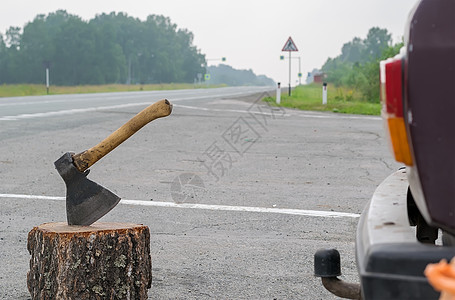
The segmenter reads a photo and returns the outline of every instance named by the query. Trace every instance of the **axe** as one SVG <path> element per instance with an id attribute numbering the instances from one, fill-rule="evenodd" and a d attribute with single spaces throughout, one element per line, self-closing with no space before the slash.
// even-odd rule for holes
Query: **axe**
<path id="1" fill-rule="evenodd" d="M 114 194 L 110 191 L 87 178 L 89 172 L 88 168 L 99 160 L 123 142 L 148 123 L 158 118 L 169 116 L 172 111 L 172 105 L 168 100 L 164 99 L 153 104 L 144 109 L 105 139 L 95 146 L 78 154 L 67 152 L 54 163 L 55 167 L 65 182 L 67 190 L 66 197 L 66 202 L 67 220 L 69 225 L 90 225 L 106 214 L 118 204 L 121 198 Z"/>

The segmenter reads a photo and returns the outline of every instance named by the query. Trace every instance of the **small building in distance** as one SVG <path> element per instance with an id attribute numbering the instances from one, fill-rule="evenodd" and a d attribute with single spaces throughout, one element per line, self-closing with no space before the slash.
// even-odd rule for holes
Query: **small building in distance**
<path id="1" fill-rule="evenodd" d="M 328 76 L 326 74 L 322 72 L 319 72 L 313 75 L 313 82 L 316 83 L 321 83 L 321 84 L 326 80 L 324 79 Z"/>
<path id="2" fill-rule="evenodd" d="M 317 69 L 313 69 L 313 71 L 312 72 L 308 72 L 308 74 L 306 82 L 308 84 L 314 83 L 318 83 L 322 84 L 325 80 L 327 77 L 327 75 L 323 72 Z"/>

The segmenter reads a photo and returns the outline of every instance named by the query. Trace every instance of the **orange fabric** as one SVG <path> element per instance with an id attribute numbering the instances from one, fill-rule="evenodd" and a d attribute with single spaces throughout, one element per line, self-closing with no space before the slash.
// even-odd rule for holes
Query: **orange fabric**
<path id="1" fill-rule="evenodd" d="M 428 264 L 424 272 L 425 275 L 430 283 L 436 290 L 441 292 L 440 300 L 455 300 L 455 259 L 453 259 L 449 265 L 445 259 L 436 264 Z"/>

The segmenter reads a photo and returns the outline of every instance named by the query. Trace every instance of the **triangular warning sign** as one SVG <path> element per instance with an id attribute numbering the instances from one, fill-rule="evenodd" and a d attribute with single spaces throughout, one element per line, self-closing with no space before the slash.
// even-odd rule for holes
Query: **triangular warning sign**
<path id="1" fill-rule="evenodd" d="M 298 51 L 297 47 L 293 41 L 291 37 L 289 37 L 282 50 L 283 51 Z"/>

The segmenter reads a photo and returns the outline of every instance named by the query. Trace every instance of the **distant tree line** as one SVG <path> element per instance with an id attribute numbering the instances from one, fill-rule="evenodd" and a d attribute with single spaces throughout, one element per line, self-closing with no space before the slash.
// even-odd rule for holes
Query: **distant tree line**
<path id="1" fill-rule="evenodd" d="M 396 55 L 400 50 L 404 43 L 392 44 L 391 34 L 385 29 L 374 27 L 369 30 L 366 39 L 361 39 L 356 37 L 351 41 L 343 45 L 340 55 L 334 58 L 329 58 L 322 67 L 322 71 L 327 75 L 327 82 L 333 83 L 336 86 L 345 86 L 360 92 L 365 100 L 373 102 L 379 102 L 379 61 Z"/>
<path id="2" fill-rule="evenodd" d="M 268 86 L 275 85 L 275 82 L 270 78 L 263 75 L 257 75 L 251 70 L 241 70 L 235 69 L 225 64 L 221 64 L 217 66 L 212 66 L 208 67 L 208 71 L 210 75 L 210 84 L 225 84 L 231 86 L 251 85 L 260 86 Z"/>
<path id="3" fill-rule="evenodd" d="M 50 66 L 51 84 L 60 85 L 74 85 L 120 83 L 152 83 L 193 82 L 198 73 L 205 73 L 205 57 L 193 44 L 193 34 L 185 29 L 179 29 L 166 17 L 158 15 L 149 15 L 145 22 L 122 13 L 101 14 L 88 21 L 62 10 L 46 15 L 37 15 L 33 21 L 26 24 L 22 30 L 18 27 L 10 27 L 4 36 L 0 35 L 0 84 L 27 83 L 43 83 L 45 79 L 45 66 Z"/>

